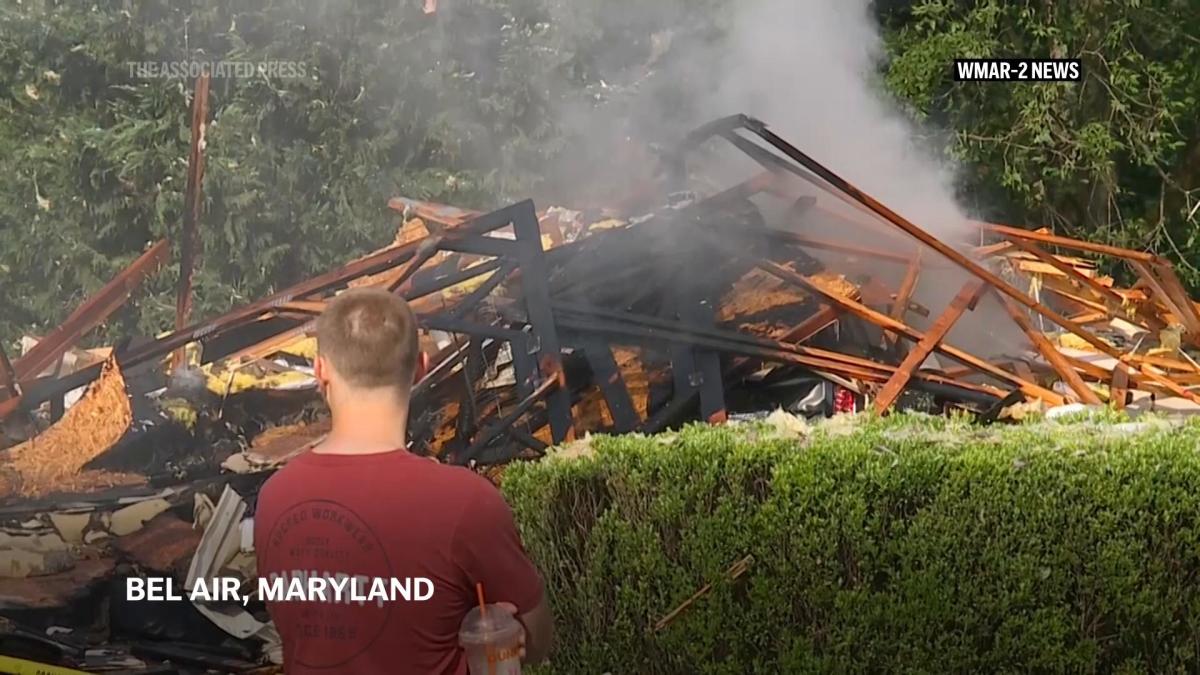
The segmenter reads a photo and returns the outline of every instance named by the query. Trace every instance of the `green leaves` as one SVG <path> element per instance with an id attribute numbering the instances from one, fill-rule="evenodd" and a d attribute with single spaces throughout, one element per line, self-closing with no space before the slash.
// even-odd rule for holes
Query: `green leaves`
<path id="1" fill-rule="evenodd" d="M 566 57 L 546 45 L 561 38 L 531 19 L 547 12 L 543 0 L 516 3 L 463 0 L 428 18 L 417 3 L 281 0 L 251 6 L 231 0 L 147 1 L 126 7 L 72 2 L 6 4 L 0 11 L 0 188 L 7 197 L 0 205 L 0 263 L 8 267 L 0 309 L 0 340 L 13 341 L 22 333 L 55 325 L 96 282 L 107 280 L 154 238 L 179 236 L 189 138 L 191 81 L 138 77 L 132 64 L 183 61 L 304 63 L 304 77 L 215 77 L 212 82 L 201 256 L 194 303 L 197 317 L 228 311 L 231 298 L 250 299 L 326 269 L 391 240 L 396 222 L 385 203 L 399 192 L 476 207 L 496 206 L 508 191 L 520 197 L 536 183 L 552 154 L 561 151 L 548 107 L 556 70 Z M 147 302 L 124 309 L 108 331 L 90 337 L 98 343 L 134 331 L 152 334 L 171 326 L 171 302 Z M 156 279 L 151 289 L 169 294 L 178 270 L 171 266 Z M 468 33 L 479 39 L 468 45 L 454 37 Z"/>
<path id="2" fill-rule="evenodd" d="M 928 0 L 913 5 L 912 20 L 897 26 L 891 37 L 887 82 L 894 92 L 959 133 L 955 153 L 964 163 L 993 168 L 986 174 L 967 172 L 962 191 L 989 194 L 998 183 L 1005 199 L 985 205 L 998 218 L 1059 227 L 1064 233 L 1085 238 L 1105 238 L 1116 244 L 1156 245 L 1184 265 L 1200 251 L 1177 246 L 1195 226 L 1177 206 L 1200 197 L 1183 151 L 1200 136 L 1194 105 L 1188 103 L 1200 88 L 1200 62 L 1193 28 L 1200 20 L 1200 6 L 1166 0 L 1118 3 L 983 2 L 967 4 Z M 951 82 L 949 62 L 953 57 L 1070 57 L 1083 59 L 1085 81 L 1079 84 L 988 84 Z M 1148 242 L 1137 235 L 1162 212 L 1161 240 Z"/>
<path id="3" fill-rule="evenodd" d="M 689 427 L 677 434 L 591 438 L 591 455 L 512 466 L 502 486 L 515 512 L 527 546 L 545 574 L 561 638 L 551 672 L 726 673 L 831 672 L 1113 672 L 1117 671 L 1190 672 L 1199 667 L 1193 638 L 1200 625 L 1200 476 L 1199 425 L 1133 434 L 1117 431 L 1112 421 L 1060 422 L 982 429 L 955 420 L 896 415 L 886 419 L 858 419 L 851 428 L 825 425 L 800 442 L 780 440 L 756 428 Z M 708 582 L 714 589 L 656 635 L 646 629 Z M 724 569 L 749 553 L 756 562 L 739 582 L 723 580 Z"/>

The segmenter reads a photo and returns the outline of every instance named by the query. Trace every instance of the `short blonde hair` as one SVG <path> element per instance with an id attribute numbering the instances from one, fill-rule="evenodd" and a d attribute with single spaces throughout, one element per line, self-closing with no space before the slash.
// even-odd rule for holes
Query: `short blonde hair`
<path id="1" fill-rule="evenodd" d="M 328 304 L 317 321 L 318 352 L 350 386 L 365 388 L 398 387 L 406 393 L 412 385 L 419 349 L 415 317 L 405 301 L 399 296 L 378 288 L 352 289 L 339 295 Z"/>

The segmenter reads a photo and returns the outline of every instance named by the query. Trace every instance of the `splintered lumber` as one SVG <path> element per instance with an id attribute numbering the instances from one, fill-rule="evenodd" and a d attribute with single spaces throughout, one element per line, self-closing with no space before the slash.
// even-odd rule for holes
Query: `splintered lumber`
<path id="1" fill-rule="evenodd" d="M 821 332 L 839 320 L 840 310 L 828 304 L 821 304 L 816 313 L 774 339 L 784 343 L 800 344 L 805 342 Z M 726 371 L 726 377 L 741 372 L 746 363 L 752 360 L 747 357 L 737 357 Z"/>
<path id="2" fill-rule="evenodd" d="M 656 622 L 650 632 L 657 633 L 668 627 L 675 619 L 697 601 L 701 599 L 711 591 L 713 584 L 707 583 L 690 597 Z M 735 580 L 745 574 L 754 563 L 754 555 L 747 555 L 729 567 L 723 575 L 729 582 Z"/>
<path id="3" fill-rule="evenodd" d="M 813 290 L 844 310 L 880 327 L 893 330 L 917 342 L 924 338 L 924 333 L 861 304 L 832 292 L 827 291 L 812 283 L 806 278 L 779 264 L 769 261 L 761 261 L 756 264 L 762 269 L 786 281 L 790 281 Z M 1037 384 L 1025 380 L 969 353 L 951 346 L 941 341 L 935 350 L 973 367 L 981 372 L 1011 383 L 1020 388 L 1026 395 L 1041 399 L 1052 405 L 1061 405 L 1064 401 L 1062 396 Z"/>
<path id="4" fill-rule="evenodd" d="M 1017 239 L 1040 242 L 1066 248 L 1109 256 L 1130 261 L 1137 261 L 1151 263 L 1158 261 L 1157 256 L 1142 252 L 1055 235 L 1042 231 L 1035 231 L 989 223 L 983 223 L 975 222 L 982 228 L 1004 236 L 1010 240 Z"/>
<path id="5" fill-rule="evenodd" d="M 1112 304 L 1105 307 L 1118 316 L 1123 314 L 1124 298 L 1116 292 L 1100 283 L 1093 278 L 1082 273 L 1075 267 L 1062 261 L 1057 257 L 1042 249 L 1036 245 L 1018 237 L 1010 237 L 1009 241 L 1018 248 L 1066 275 L 1070 279 L 1078 285 L 1089 289 L 1097 295 Z M 1145 323 L 1147 328 L 1155 329 L 1163 325 L 1159 319 L 1139 308 L 1136 313 Z"/>
<path id="6" fill-rule="evenodd" d="M 919 279 L 921 260 L 921 250 L 919 246 L 908 264 L 904 277 L 898 290 L 889 315 L 899 321 L 903 321 L 916 288 Z M 889 344 L 894 344 L 899 337 L 894 331 L 885 331 L 884 335 Z"/>
<path id="7" fill-rule="evenodd" d="M 1193 336 L 1200 334 L 1200 320 L 1196 319 L 1195 309 L 1190 300 L 1182 304 L 1178 295 L 1171 292 L 1148 265 L 1141 262 L 1132 262 L 1131 265 L 1140 278 L 1150 287 L 1154 294 L 1154 299 L 1163 304 L 1170 312 L 1176 322 L 1184 326 L 1189 334 Z"/>
<path id="8" fill-rule="evenodd" d="M 189 324 L 192 306 L 192 286 L 195 262 L 199 254 L 200 241 L 197 230 L 203 205 L 203 181 L 205 165 L 205 141 L 207 126 L 210 73 L 202 72 L 195 82 L 192 106 L 190 151 L 185 191 L 185 205 L 180 242 L 180 273 L 177 295 L 175 330 L 181 330 Z M 181 347 L 173 353 L 173 368 L 183 367 L 185 360 L 185 349 Z"/>
<path id="9" fill-rule="evenodd" d="M 849 198 L 939 253 L 1021 305 L 1039 314 L 1060 326 L 1074 333 L 1107 355 L 1120 359 L 1122 354 L 1090 333 L 1083 327 L 1040 303 L 979 263 L 969 258 L 889 208 L 785 141 L 760 123 L 742 116 L 743 124 L 752 129 L 762 138 L 817 176 L 833 189 L 828 191 L 837 196 Z M 1178 395 L 1200 403 L 1200 397 L 1143 367 L 1144 374 Z M 1128 252 L 1116 248 L 1119 257 Z"/>
<path id="10" fill-rule="evenodd" d="M 891 407 L 900 395 L 911 378 L 914 371 L 923 363 L 946 336 L 957 320 L 971 307 L 976 303 L 986 288 L 982 281 L 970 281 L 964 285 L 945 310 L 905 358 L 892 376 L 885 384 L 876 397 L 874 407 L 877 414 L 881 414 Z"/>
<path id="11" fill-rule="evenodd" d="M 1030 339 L 1036 349 L 1051 366 L 1055 372 L 1071 389 L 1080 399 L 1082 403 L 1093 404 L 1100 404 L 1100 399 L 1096 394 L 1082 379 L 1077 372 L 1046 336 L 1035 328 L 1027 315 L 1007 297 L 999 296 L 1000 301 L 1012 319 Z"/>
<path id="12" fill-rule="evenodd" d="M 125 434 L 132 421 L 132 410 L 125 388 L 125 381 L 115 360 L 111 358 L 103 364 L 100 377 L 91 384 L 78 402 L 68 410 L 58 422 L 41 434 L 9 450 L 7 458 L 0 466 L 0 498 L 16 494 L 27 497 L 43 496 L 54 491 L 66 491 L 87 486 L 105 486 L 141 483 L 144 477 L 96 471 L 80 473 L 86 464 L 111 447 Z"/>
<path id="13" fill-rule="evenodd" d="M 58 361 L 85 333 L 101 323 L 128 300 L 133 291 L 165 261 L 170 253 L 167 240 L 161 240 L 144 253 L 111 281 L 81 304 L 67 319 L 13 364 L 18 380 L 23 381 L 35 377 Z"/>
<path id="14" fill-rule="evenodd" d="M 1190 318 L 1184 322 L 1194 326 L 1200 325 L 1200 312 L 1185 291 L 1182 283 L 1170 262 L 1163 260 L 1154 264 L 1154 269 L 1160 273 L 1166 291 L 1171 294 L 1182 311 L 1186 312 Z"/>

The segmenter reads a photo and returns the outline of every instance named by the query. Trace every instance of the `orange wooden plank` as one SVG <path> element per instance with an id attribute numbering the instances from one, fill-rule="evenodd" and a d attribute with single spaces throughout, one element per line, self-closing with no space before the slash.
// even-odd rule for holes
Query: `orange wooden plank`
<path id="1" fill-rule="evenodd" d="M 1138 251 L 1084 241 L 1042 232 L 988 223 L 977 223 L 985 229 L 1003 235 L 1011 241 L 1015 238 L 1027 241 L 1035 241 L 1071 249 L 1107 255 L 1129 261 L 1154 262 L 1158 260 L 1156 256 Z"/>
<path id="2" fill-rule="evenodd" d="M 918 248 L 909 263 L 889 315 L 896 320 L 903 321 L 919 279 L 921 259 L 921 248 Z M 899 337 L 894 331 L 885 331 L 884 336 L 889 344 L 895 344 Z"/>
<path id="3" fill-rule="evenodd" d="M 987 286 L 981 281 L 976 280 L 966 283 L 913 349 L 911 349 L 896 371 L 876 396 L 874 407 L 876 413 L 881 414 L 890 408 L 902 392 L 911 378 L 914 371 L 924 362 L 948 333 L 955 323 L 981 296 Z"/>
<path id="4" fill-rule="evenodd" d="M 823 289 L 792 270 L 770 261 L 760 261 L 755 265 L 764 271 L 783 280 L 802 286 L 824 297 L 835 305 L 882 328 L 895 331 L 914 341 L 919 341 L 924 337 L 924 333 L 850 299 Z M 970 365 L 978 371 L 1008 382 L 1018 387 L 1027 395 L 1044 400 L 1052 405 L 1060 405 L 1065 401 L 1061 395 L 1023 379 L 967 352 L 942 342 L 937 345 L 936 350 L 961 362 Z"/>
<path id="5" fill-rule="evenodd" d="M 1010 237 L 1009 241 L 1022 250 L 1034 256 L 1043 262 L 1063 273 L 1076 284 L 1087 288 L 1106 301 L 1106 306 L 1119 316 L 1124 314 L 1123 309 L 1124 300 L 1119 294 L 1090 277 L 1081 273 L 1074 267 L 1065 263 L 1036 245 L 1017 237 Z M 1146 323 L 1146 327 L 1155 330 L 1164 326 L 1158 318 L 1143 310 L 1139 310 L 1138 314 Z"/>
<path id="6" fill-rule="evenodd" d="M 1187 332 L 1194 335 L 1200 332 L 1200 326 L 1196 320 L 1192 307 L 1181 307 L 1176 300 L 1148 266 L 1140 262 L 1130 263 L 1137 274 L 1150 288 L 1154 294 L 1154 300 L 1166 306 L 1176 320 L 1186 328 Z"/>
<path id="7" fill-rule="evenodd" d="M 1036 329 L 1029 318 L 1017 305 L 1007 298 L 1001 296 L 1000 299 L 1007 312 L 1014 321 L 1029 338 L 1037 350 L 1046 360 L 1065 383 L 1072 389 L 1082 402 L 1090 404 L 1101 404 L 1100 399 L 1094 391 L 1086 385 L 1078 373 L 1043 333 Z"/>

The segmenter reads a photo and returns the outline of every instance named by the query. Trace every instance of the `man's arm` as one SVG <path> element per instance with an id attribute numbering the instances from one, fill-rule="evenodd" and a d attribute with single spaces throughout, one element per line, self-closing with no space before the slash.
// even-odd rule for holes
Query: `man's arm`
<path id="1" fill-rule="evenodd" d="M 510 604 L 525 628 L 525 663 L 536 663 L 545 659 L 551 650 L 553 642 L 553 618 L 540 574 L 528 557 L 521 542 L 510 508 L 495 487 L 486 483 L 480 486 L 465 510 L 456 530 L 454 544 L 459 564 L 472 583 L 482 583 L 488 602 Z"/>
<path id="2" fill-rule="evenodd" d="M 553 615 L 543 591 L 543 599 L 531 610 L 518 616 L 526 631 L 526 637 L 524 661 L 529 664 L 535 664 L 544 661 L 549 655 L 553 647 L 554 634 Z"/>

